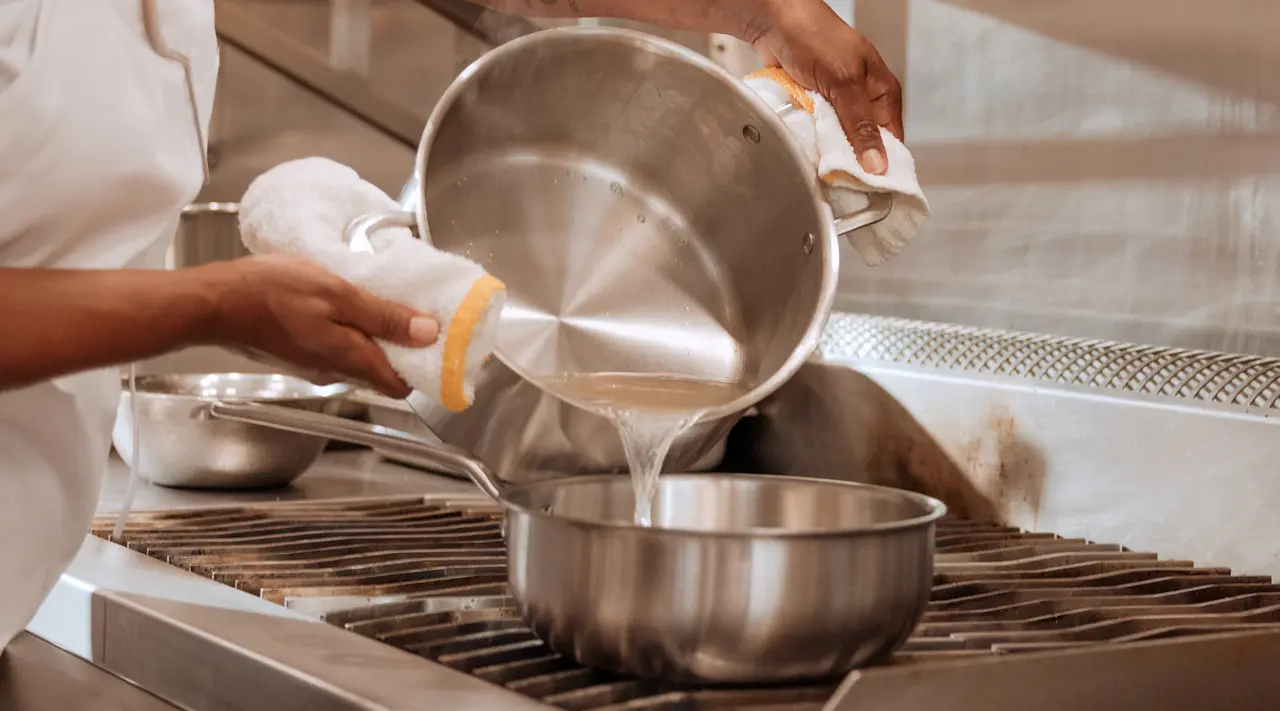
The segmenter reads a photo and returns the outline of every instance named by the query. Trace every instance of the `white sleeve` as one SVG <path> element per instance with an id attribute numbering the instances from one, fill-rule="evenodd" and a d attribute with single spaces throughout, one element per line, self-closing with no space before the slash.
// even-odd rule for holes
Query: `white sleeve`
<path id="1" fill-rule="evenodd" d="M 0 93 L 8 88 L 23 71 L 32 55 L 42 0 L 0 0 Z"/>

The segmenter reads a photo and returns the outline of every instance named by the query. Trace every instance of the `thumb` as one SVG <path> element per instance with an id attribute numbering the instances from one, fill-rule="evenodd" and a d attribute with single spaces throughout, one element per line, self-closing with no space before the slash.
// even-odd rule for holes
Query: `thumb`
<path id="1" fill-rule="evenodd" d="M 344 309 L 344 321 L 371 338 L 409 347 L 427 347 L 436 342 L 439 334 L 439 324 L 433 317 L 419 312 L 405 305 L 376 296 L 353 286 L 353 293 L 348 308 Z"/>
<path id="2" fill-rule="evenodd" d="M 872 103 L 869 98 L 865 86 L 850 82 L 843 84 L 829 95 L 832 104 L 862 168 L 869 174 L 882 175 L 887 169 L 887 159 L 879 125 L 874 118 Z"/>

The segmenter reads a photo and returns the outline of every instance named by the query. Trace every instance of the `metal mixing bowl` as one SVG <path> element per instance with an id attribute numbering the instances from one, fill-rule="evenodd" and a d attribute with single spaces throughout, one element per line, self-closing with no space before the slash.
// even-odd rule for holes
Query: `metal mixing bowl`
<path id="1" fill-rule="evenodd" d="M 328 442 L 326 438 L 220 419 L 210 414 L 209 405 L 215 401 L 267 403 L 335 415 L 341 411 L 348 388 L 344 385 L 317 386 L 299 378 L 284 375 L 228 373 L 224 374 L 152 375 L 137 376 L 137 422 L 134 418 L 133 401 L 126 376 L 113 435 L 113 445 L 125 462 L 132 462 L 134 427 L 139 425 L 139 475 L 155 484 L 176 488 L 253 489 L 285 486 L 303 474 L 318 459 Z"/>

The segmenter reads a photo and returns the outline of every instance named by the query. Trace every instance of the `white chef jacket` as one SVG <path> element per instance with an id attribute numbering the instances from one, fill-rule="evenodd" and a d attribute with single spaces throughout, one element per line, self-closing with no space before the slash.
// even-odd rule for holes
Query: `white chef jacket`
<path id="1" fill-rule="evenodd" d="M 194 199 L 202 184 L 205 144 L 218 66 L 213 0 L 0 0 L 0 253 L 0 267 L 117 268 L 128 266 L 163 266 L 164 251 L 175 230 L 182 206 Z M 67 376 L 0 395 L 0 650 L 22 630 L 78 550 L 91 522 L 110 449 L 110 436 L 119 396 L 119 371 L 111 369 Z M 190 82 L 182 61 L 172 55 L 181 54 L 190 64 Z"/>

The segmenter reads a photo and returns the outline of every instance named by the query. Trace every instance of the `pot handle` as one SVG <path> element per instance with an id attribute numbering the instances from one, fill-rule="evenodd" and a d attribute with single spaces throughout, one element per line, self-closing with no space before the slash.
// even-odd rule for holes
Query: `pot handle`
<path id="1" fill-rule="evenodd" d="M 867 192 L 868 206 L 844 215 L 835 217 L 834 221 L 835 231 L 839 236 L 848 238 L 851 233 L 859 229 L 879 222 L 888 217 L 892 210 L 894 203 L 894 197 L 893 193 L 875 192 Z M 774 107 L 774 111 L 784 119 L 788 113 L 802 110 L 791 103 L 787 102 Z"/>
<path id="2" fill-rule="evenodd" d="M 355 444 L 397 451 L 429 462 L 446 470 L 464 472 L 488 496 L 499 504 L 505 504 L 502 492 L 504 486 L 482 462 L 464 450 L 442 443 L 432 443 L 406 432 L 386 427 L 298 409 L 257 403 L 234 403 L 215 401 L 207 409 L 211 417 L 292 432 L 322 437 Z"/>
<path id="3" fill-rule="evenodd" d="M 371 214 L 358 217 L 349 223 L 344 233 L 344 242 L 352 253 L 375 253 L 369 235 L 373 232 L 383 228 L 399 227 L 408 228 L 417 231 L 417 219 L 415 213 L 404 211 Z"/>

